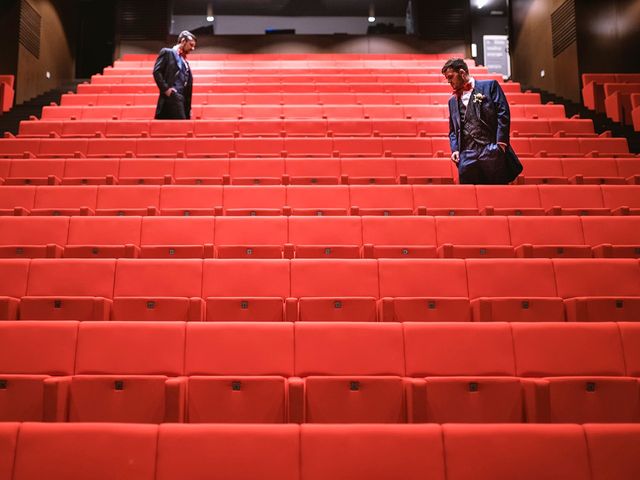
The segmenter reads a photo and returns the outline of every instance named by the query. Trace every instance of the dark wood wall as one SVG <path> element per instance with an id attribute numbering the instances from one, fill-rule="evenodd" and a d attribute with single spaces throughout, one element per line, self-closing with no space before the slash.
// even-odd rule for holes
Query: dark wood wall
<path id="1" fill-rule="evenodd" d="M 577 40 L 555 58 L 553 54 L 551 19 L 551 14 L 564 4 L 564 0 L 511 0 L 512 46 L 513 78 L 525 85 L 541 88 L 577 102 L 581 101 L 581 74 L 591 72 L 640 72 L 640 0 L 575 0 Z"/>

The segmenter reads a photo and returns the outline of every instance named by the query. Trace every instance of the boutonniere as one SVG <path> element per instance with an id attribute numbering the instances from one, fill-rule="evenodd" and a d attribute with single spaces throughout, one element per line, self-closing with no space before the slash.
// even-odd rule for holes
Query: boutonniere
<path id="1" fill-rule="evenodd" d="M 473 102 L 476 103 L 482 103 L 486 98 L 486 96 L 481 93 L 475 93 L 473 97 Z"/>

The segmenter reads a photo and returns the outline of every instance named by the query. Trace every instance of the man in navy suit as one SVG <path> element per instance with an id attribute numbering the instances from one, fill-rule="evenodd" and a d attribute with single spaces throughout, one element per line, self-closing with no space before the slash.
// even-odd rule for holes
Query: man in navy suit
<path id="1" fill-rule="evenodd" d="M 196 47 L 196 37 L 188 31 L 182 31 L 179 36 L 177 44 L 171 48 L 163 48 L 160 52 L 153 69 L 153 75 L 160 92 L 155 115 L 156 119 L 190 119 L 193 78 L 189 64 L 186 57 Z"/>
<path id="2" fill-rule="evenodd" d="M 454 90 L 454 94 L 449 100 L 451 160 L 458 165 L 460 184 L 507 184 L 514 180 L 522 170 L 522 166 L 510 145 L 510 110 L 503 91 L 496 80 L 482 81 L 476 80 L 469 75 L 469 68 L 463 59 L 450 59 L 442 69 L 442 73 Z"/>

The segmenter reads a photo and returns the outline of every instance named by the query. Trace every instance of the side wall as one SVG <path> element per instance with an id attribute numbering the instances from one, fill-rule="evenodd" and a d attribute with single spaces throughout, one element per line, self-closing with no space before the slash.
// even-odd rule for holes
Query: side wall
<path id="1" fill-rule="evenodd" d="M 20 44 L 18 48 L 17 75 L 19 80 L 16 91 L 16 103 L 21 103 L 48 90 L 55 88 L 67 82 L 75 77 L 75 64 L 74 27 L 73 11 L 66 0 L 28 0 L 31 5 L 41 16 L 41 31 L 40 54 L 38 59 Z M 50 72 L 50 78 L 46 78 L 46 72 Z"/>

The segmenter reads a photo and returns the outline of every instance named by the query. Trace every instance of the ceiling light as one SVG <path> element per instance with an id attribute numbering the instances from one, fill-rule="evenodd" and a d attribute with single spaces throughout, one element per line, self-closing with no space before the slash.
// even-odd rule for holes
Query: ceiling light
<path id="1" fill-rule="evenodd" d="M 368 22 L 370 23 L 374 23 L 376 20 L 377 19 L 373 16 L 369 16 L 368 18 Z"/>

